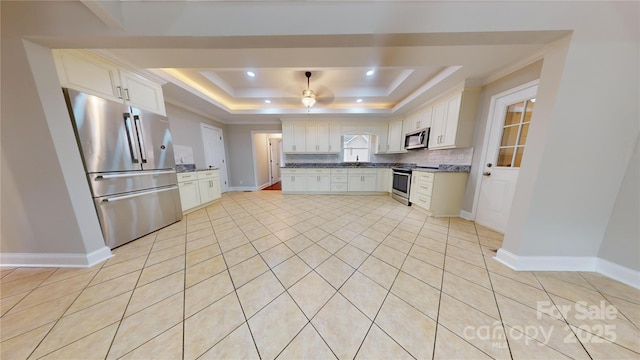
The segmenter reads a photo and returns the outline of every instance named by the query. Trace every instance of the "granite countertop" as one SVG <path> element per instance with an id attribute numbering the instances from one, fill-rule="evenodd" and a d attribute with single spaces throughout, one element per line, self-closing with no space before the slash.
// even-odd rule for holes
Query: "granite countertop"
<path id="1" fill-rule="evenodd" d="M 406 168 L 414 170 L 412 171 L 433 172 L 470 172 L 470 165 L 459 165 L 443 164 L 427 166 L 420 166 L 414 163 L 375 163 L 365 162 L 357 164 L 352 162 L 343 162 L 339 163 L 287 163 L 281 168 Z"/>
<path id="2" fill-rule="evenodd" d="M 176 164 L 176 172 L 178 173 L 191 172 L 204 171 L 213 170 L 217 170 L 219 169 L 214 167 L 210 168 L 196 168 L 195 164 Z"/>
<path id="3" fill-rule="evenodd" d="M 352 162 L 341 162 L 337 163 L 287 163 L 281 168 L 381 168 L 404 167 L 414 167 L 417 165 L 414 163 L 380 163 L 362 162 L 358 163 Z"/>
<path id="4" fill-rule="evenodd" d="M 420 166 L 413 168 L 413 171 L 430 172 L 470 172 L 470 165 L 455 165 L 445 164 L 441 164 L 437 167 L 420 167 Z"/>

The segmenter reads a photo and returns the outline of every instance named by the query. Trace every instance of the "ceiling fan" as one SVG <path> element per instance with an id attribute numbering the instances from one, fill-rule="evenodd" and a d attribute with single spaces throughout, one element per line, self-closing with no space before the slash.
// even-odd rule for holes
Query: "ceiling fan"
<path id="1" fill-rule="evenodd" d="M 292 83 L 292 84 L 283 89 L 284 94 L 283 98 L 286 103 L 294 107 L 299 107 L 301 101 L 308 113 L 312 107 L 324 106 L 332 104 L 335 97 L 333 92 L 325 86 L 315 84 L 312 89 L 309 82 L 312 75 L 316 78 L 322 78 L 323 73 L 322 71 L 318 72 L 304 71 L 304 75 L 307 81 L 306 88 L 302 90 L 302 95 L 300 92 L 299 88 Z M 300 72 L 295 72 L 293 73 L 296 83 L 300 78 Z"/>
<path id="2" fill-rule="evenodd" d="M 309 84 L 310 86 L 310 78 L 312 74 L 310 71 L 306 71 L 305 75 L 307 79 L 307 89 L 302 91 L 302 96 L 301 100 L 304 106 L 305 105 L 306 106 L 308 110 L 315 104 L 317 100 L 317 96 L 314 91 L 310 89 Z"/>

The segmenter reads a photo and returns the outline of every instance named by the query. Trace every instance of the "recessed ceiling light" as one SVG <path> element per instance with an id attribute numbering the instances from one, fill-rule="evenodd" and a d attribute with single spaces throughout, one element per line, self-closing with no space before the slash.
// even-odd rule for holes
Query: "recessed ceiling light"
<path id="1" fill-rule="evenodd" d="M 271 101 L 267 99 L 268 100 L 264 100 L 264 101 L 266 104 L 270 104 L 271 102 Z"/>
<path id="2" fill-rule="evenodd" d="M 533 103 L 537 102 L 536 101 L 536 98 L 532 98 L 530 101 Z"/>
<path id="3" fill-rule="evenodd" d="M 363 101 L 363 99 L 357 99 L 356 102 L 358 103 L 362 103 Z"/>
<path id="4" fill-rule="evenodd" d="M 251 71 L 247 71 L 246 74 L 251 77 L 255 77 L 255 73 Z"/>
<path id="5" fill-rule="evenodd" d="M 367 74 L 365 75 L 370 76 L 374 74 L 374 70 L 370 70 L 365 73 Z"/>

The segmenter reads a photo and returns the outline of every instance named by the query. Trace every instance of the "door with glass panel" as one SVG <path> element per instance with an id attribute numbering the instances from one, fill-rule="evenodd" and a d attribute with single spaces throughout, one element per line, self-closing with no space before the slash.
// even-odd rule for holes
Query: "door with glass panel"
<path id="1" fill-rule="evenodd" d="M 486 156 L 482 177 L 479 199 L 475 221 L 479 224 L 500 232 L 504 233 L 508 222 L 518 176 L 526 146 L 527 137 L 535 104 L 537 87 L 537 83 L 510 92 L 501 94 L 493 98 L 488 127 L 490 131 Z"/>

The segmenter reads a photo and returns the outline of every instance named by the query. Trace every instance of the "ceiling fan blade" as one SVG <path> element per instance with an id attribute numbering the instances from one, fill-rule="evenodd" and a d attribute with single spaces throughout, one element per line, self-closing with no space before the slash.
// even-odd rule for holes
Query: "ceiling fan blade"
<path id="1" fill-rule="evenodd" d="M 317 98 L 317 103 L 320 105 L 329 105 L 333 103 L 335 99 L 335 96 L 333 92 L 328 88 L 324 86 L 320 85 L 321 86 L 317 86 L 317 92 L 316 90 Z"/>

